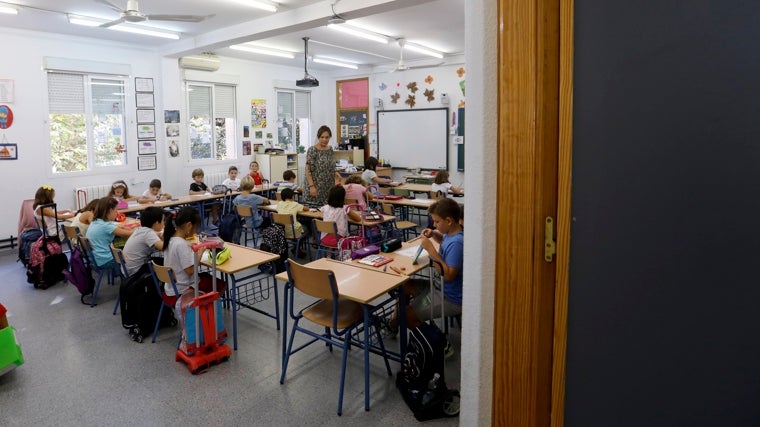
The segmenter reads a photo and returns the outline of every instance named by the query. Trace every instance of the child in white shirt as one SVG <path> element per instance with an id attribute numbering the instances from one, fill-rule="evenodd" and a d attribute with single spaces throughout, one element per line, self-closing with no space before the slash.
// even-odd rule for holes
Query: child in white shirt
<path id="1" fill-rule="evenodd" d="M 241 180 L 237 178 L 238 174 L 238 170 L 236 166 L 229 166 L 228 173 L 228 178 L 224 180 L 222 184 L 233 191 L 237 191 L 239 188 Z"/>

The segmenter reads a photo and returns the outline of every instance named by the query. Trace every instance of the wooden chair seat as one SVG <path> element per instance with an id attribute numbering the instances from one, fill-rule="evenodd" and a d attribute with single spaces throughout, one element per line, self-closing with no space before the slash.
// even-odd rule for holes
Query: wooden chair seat
<path id="1" fill-rule="evenodd" d="M 337 303 L 338 309 L 337 324 L 337 328 L 344 329 L 358 322 L 363 320 L 363 312 L 360 304 L 353 301 L 347 300 L 339 299 Z M 321 300 L 309 308 L 303 311 L 303 317 L 316 324 L 329 328 L 333 326 L 333 301 L 329 300 Z"/>

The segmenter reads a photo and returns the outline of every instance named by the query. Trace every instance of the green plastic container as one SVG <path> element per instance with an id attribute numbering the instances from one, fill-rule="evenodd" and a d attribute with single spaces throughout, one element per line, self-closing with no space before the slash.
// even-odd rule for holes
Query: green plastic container
<path id="1" fill-rule="evenodd" d="M 0 376 L 23 364 L 24 361 L 21 349 L 15 337 L 15 329 L 9 326 L 0 330 Z"/>

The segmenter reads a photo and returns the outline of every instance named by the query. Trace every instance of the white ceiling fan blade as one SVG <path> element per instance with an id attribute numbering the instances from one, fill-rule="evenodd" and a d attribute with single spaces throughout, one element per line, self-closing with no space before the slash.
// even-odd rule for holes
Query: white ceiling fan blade
<path id="1" fill-rule="evenodd" d="M 120 13 L 124 10 L 120 7 L 112 3 L 107 0 L 94 0 L 97 2 L 105 5 Z"/>
<path id="2" fill-rule="evenodd" d="M 112 21 L 102 24 L 98 27 L 105 28 L 106 28 L 120 24 L 126 21 L 126 20 L 123 16 L 122 18 Z"/>
<path id="3" fill-rule="evenodd" d="M 192 22 L 200 22 L 208 18 L 206 16 L 188 15 L 177 15 L 167 14 L 161 15 L 155 14 L 157 15 L 146 15 L 146 19 L 154 21 L 169 21 Z"/>

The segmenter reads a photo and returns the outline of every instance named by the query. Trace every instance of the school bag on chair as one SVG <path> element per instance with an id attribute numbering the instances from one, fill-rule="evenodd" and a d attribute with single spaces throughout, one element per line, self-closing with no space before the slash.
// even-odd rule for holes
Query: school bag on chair
<path id="1" fill-rule="evenodd" d="M 134 341 L 142 343 L 144 338 L 152 334 L 162 302 L 161 296 L 156 288 L 148 263 L 141 265 L 139 270 L 121 283 L 119 291 L 120 310 L 122 318 L 122 326 L 129 331 L 130 338 Z M 170 326 L 176 326 L 178 322 L 174 316 L 173 310 L 164 309 L 162 313 L 159 329 Z M 164 261 L 154 258 L 152 260 L 162 265 Z"/>
<path id="2" fill-rule="evenodd" d="M 219 227 L 219 237 L 226 242 L 237 244 L 240 242 L 241 230 L 241 222 L 240 218 L 232 208 L 233 207 L 232 200 L 232 190 L 227 189 L 227 194 L 223 200 L 223 210 Z"/>
<path id="3" fill-rule="evenodd" d="M 261 242 L 259 246 L 260 250 L 280 255 L 280 258 L 273 263 L 275 267 L 275 273 L 279 273 L 285 271 L 285 262 L 288 258 L 288 247 L 283 227 L 279 225 L 271 225 L 271 226 L 264 228 L 261 233 Z M 271 273 L 271 264 L 267 264 L 259 267 L 260 270 L 267 273 Z"/>
<path id="4" fill-rule="evenodd" d="M 66 279 L 62 272 L 67 269 L 69 265 L 68 259 L 62 251 L 58 228 L 56 226 L 56 236 L 51 236 L 47 235 L 47 227 L 42 227 L 43 234 L 36 242 L 31 245 L 29 261 L 27 268 L 27 281 L 33 284 L 35 288 L 46 289 L 61 280 Z M 56 204 L 48 204 L 37 207 L 42 211 L 44 208 L 51 207 L 54 211 L 57 218 L 57 211 Z"/>

